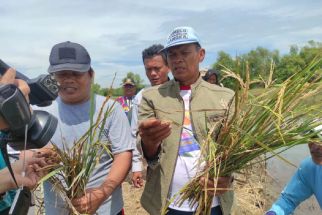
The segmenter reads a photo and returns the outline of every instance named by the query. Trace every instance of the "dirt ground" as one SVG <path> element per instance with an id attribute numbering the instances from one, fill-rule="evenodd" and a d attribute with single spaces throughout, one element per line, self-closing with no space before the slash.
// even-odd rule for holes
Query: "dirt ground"
<path id="1" fill-rule="evenodd" d="M 271 205 L 277 198 L 283 188 L 284 184 L 282 184 L 271 176 L 267 176 L 264 170 L 265 168 L 260 167 L 252 170 L 253 174 L 247 174 L 236 177 L 234 185 L 238 207 L 238 211 L 233 214 L 236 215 L 262 215 Z M 126 180 L 122 184 L 124 204 L 125 214 L 128 215 L 148 215 L 148 213 L 141 207 L 140 198 L 144 188 L 136 188 L 131 184 L 130 173 Z M 321 214 L 321 210 L 315 198 L 313 197 L 307 200 L 298 207 L 294 214 L 299 215 L 307 214 L 308 215 L 317 215 Z M 38 211 L 35 206 L 30 208 L 28 215 L 36 215 Z"/>
<path id="2" fill-rule="evenodd" d="M 249 171 L 253 172 L 241 175 L 237 175 L 234 185 L 236 195 L 238 211 L 235 211 L 234 215 L 262 215 L 269 209 L 272 204 L 278 197 L 284 186 L 284 184 L 282 184 L 266 173 L 264 166 L 259 166 Z M 122 184 L 125 214 L 128 215 L 148 215 L 148 213 L 141 207 L 140 198 L 144 188 L 136 188 L 131 184 L 130 173 L 125 182 Z M 321 214 L 321 210 L 315 198 L 312 196 L 298 207 L 293 215 L 301 215 L 305 214 L 310 215 L 317 215 Z"/>
<path id="3" fill-rule="evenodd" d="M 148 215 L 148 213 L 141 207 L 140 200 L 141 195 L 143 191 L 143 188 L 136 188 L 130 183 L 130 179 L 127 179 L 124 183 L 123 181 L 122 188 L 123 194 L 124 206 L 125 214 L 128 215 Z"/>

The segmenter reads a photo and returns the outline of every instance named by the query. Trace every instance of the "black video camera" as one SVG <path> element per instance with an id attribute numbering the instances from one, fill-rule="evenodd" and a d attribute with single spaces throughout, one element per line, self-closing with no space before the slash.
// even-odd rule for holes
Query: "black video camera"
<path id="1" fill-rule="evenodd" d="M 0 115 L 7 123 L 9 127 L 0 138 L 0 146 L 4 159 L 13 178 L 18 188 L 18 185 L 11 167 L 7 151 L 7 143 L 16 150 L 36 148 L 40 148 L 46 145 L 52 137 L 57 127 L 58 120 L 52 115 L 47 112 L 38 110 L 32 111 L 30 110 L 30 106 L 22 92 L 14 84 L 0 84 Z M 45 106 L 50 105 L 52 101 L 58 96 L 58 85 L 51 75 L 41 75 L 34 79 L 30 79 L 17 71 L 16 74 L 16 78 L 26 81 L 30 89 L 29 99 L 30 97 L 30 104 L 41 106 Z M 17 191 L 14 201 L 10 209 L 9 214 L 14 215 L 27 215 L 30 203 L 31 203 L 31 194 L 29 189 L 25 187 L 20 187 Z M 0 74 L 3 75 L 10 67 L 0 59 Z M 25 138 L 27 141 L 27 145 L 23 144 Z"/>
<path id="2" fill-rule="evenodd" d="M 59 88 L 57 83 L 53 76 L 48 74 L 49 75 L 41 75 L 36 78 L 32 79 L 30 79 L 24 75 L 17 71 L 16 72 L 16 78 L 19 79 L 26 81 L 30 88 L 30 92 L 29 96 L 31 105 L 43 106 L 47 106 L 50 105 L 52 100 L 56 99 L 58 92 Z M 10 67 L 0 59 L 0 74 L 4 74 Z"/>
<path id="3" fill-rule="evenodd" d="M 25 135 L 25 128 L 28 124 L 27 149 L 36 148 L 40 148 L 44 146 L 49 142 L 55 131 L 57 126 L 57 119 L 52 115 L 47 112 L 38 110 L 31 112 L 29 105 L 22 93 L 15 85 L 9 84 L 4 85 L 0 85 L 0 115 L 5 119 L 9 126 L 7 133 L 7 141 L 11 147 L 17 150 L 21 150 L 24 146 L 23 142 Z M 17 71 L 16 74 L 16 78 L 26 81 L 30 88 L 30 92 L 29 96 L 30 100 L 30 104 L 41 106 L 47 106 L 58 96 L 58 84 L 51 75 L 41 75 L 34 79 L 30 79 Z M 10 67 L 0 59 L 0 74 L 4 74 Z"/>

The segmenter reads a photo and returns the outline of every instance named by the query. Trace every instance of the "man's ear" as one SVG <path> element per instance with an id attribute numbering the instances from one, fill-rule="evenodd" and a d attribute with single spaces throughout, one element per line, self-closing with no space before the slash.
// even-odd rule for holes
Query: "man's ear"
<path id="1" fill-rule="evenodd" d="M 199 51 L 199 63 L 200 63 L 204 60 L 205 56 L 205 49 L 201 48 Z"/>

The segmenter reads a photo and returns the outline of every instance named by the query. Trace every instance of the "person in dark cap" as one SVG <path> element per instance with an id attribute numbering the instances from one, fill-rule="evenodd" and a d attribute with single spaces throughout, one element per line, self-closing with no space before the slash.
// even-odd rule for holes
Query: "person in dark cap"
<path id="1" fill-rule="evenodd" d="M 220 82 L 219 81 L 220 77 L 219 75 L 219 71 L 218 71 L 214 69 L 208 69 L 208 70 L 204 76 L 203 79 L 208 82 L 212 84 L 215 84 L 220 86 Z"/>
<path id="2" fill-rule="evenodd" d="M 59 94 L 58 98 L 49 106 L 42 109 L 51 113 L 58 118 L 58 126 L 56 132 L 50 142 L 55 145 L 62 150 L 70 149 L 78 139 L 80 139 L 88 130 L 90 126 L 91 94 L 91 84 L 93 83 L 94 73 L 91 63 L 91 59 L 89 54 L 85 48 L 80 44 L 67 41 L 54 45 L 49 56 L 50 65 L 47 71 L 53 75 L 60 85 Z M 123 205 L 121 185 L 127 174 L 130 168 L 134 141 L 130 134 L 130 127 L 121 105 L 109 99 L 104 108 L 108 109 L 113 106 L 112 112 L 108 116 L 105 125 L 102 137 L 102 141 L 107 141 L 113 155 L 107 153 L 103 153 L 91 175 L 89 182 L 86 186 L 86 191 L 83 196 L 72 200 L 72 203 L 79 213 L 84 214 L 100 214 L 117 215 L 122 214 Z M 48 181 L 44 185 L 44 198 L 46 215 L 69 214 L 66 203 L 54 190 L 52 185 Z M 98 115 L 99 111 L 105 101 L 105 97 L 98 95 L 94 95 L 94 123 Z"/>
<path id="3" fill-rule="evenodd" d="M 128 118 L 129 122 L 131 121 L 131 112 L 132 104 L 134 97 L 136 93 L 136 85 L 134 81 L 130 78 L 126 78 L 123 82 L 123 96 L 116 98 L 116 101 L 120 103 L 122 107 Z"/>

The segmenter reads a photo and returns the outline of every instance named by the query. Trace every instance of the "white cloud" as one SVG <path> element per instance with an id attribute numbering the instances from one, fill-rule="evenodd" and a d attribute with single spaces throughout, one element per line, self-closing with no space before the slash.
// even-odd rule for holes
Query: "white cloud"
<path id="1" fill-rule="evenodd" d="M 194 27 L 198 32 L 206 49 L 208 54 L 202 66 L 207 68 L 215 61 L 217 51 L 223 50 L 234 55 L 259 46 L 280 50 L 286 52 L 291 44 L 302 44 L 310 39 L 319 40 L 322 36 L 320 24 L 322 20 L 321 2 L 312 0 L 303 1 L 297 0 L 288 0 L 284 1 L 274 0 L 270 1 L 258 0 L 243 1 L 235 0 L 204 0 L 200 1 L 190 0 L 166 0 L 158 2 L 145 0 L 140 1 L 122 0 L 117 1 L 95 0 L 90 1 L 86 0 L 69 1 L 61 0 L 52 1 L 38 0 L 28 0 L 22 1 L 13 0 L 1 2 L 0 8 L 0 39 L 0 58 L 16 67 L 31 77 L 34 77 L 46 71 L 48 66 L 48 58 L 51 47 L 56 43 L 68 40 L 81 43 L 90 52 L 97 75 L 97 79 L 100 84 L 105 86 L 110 84 L 112 73 L 117 72 L 117 84 L 129 70 L 138 73 L 143 77 L 145 76 L 141 58 L 141 50 L 154 43 L 164 43 L 169 32 L 178 25 L 189 25 Z"/>

